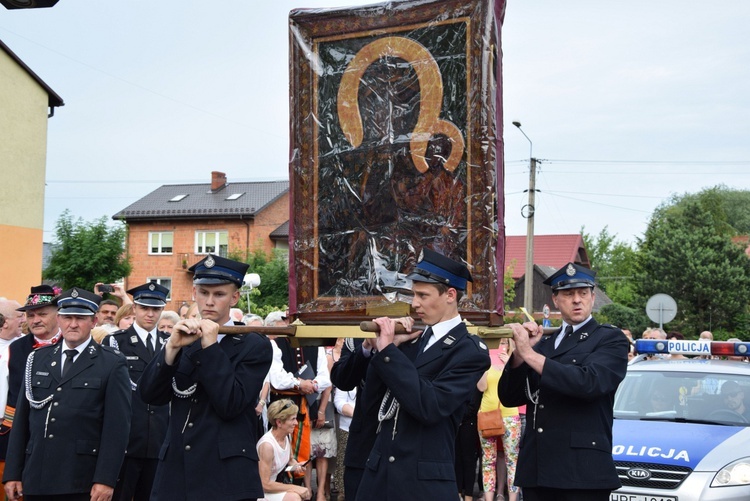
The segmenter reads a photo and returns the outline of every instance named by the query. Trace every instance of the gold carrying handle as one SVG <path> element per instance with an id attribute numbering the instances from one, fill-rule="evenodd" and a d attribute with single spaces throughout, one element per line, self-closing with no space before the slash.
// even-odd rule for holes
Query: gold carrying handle
<path id="1" fill-rule="evenodd" d="M 502 326 L 496 327 L 474 326 L 469 328 L 470 332 L 476 330 L 476 334 L 482 337 L 495 338 L 513 338 L 513 333 L 511 328 Z M 376 333 L 380 331 L 379 325 L 372 321 L 364 321 L 360 323 L 360 329 L 365 332 L 374 332 Z M 395 334 L 403 334 L 408 333 L 401 323 L 395 323 Z M 543 335 L 550 335 L 557 331 L 559 328 L 543 328 Z M 423 325 L 414 325 L 412 330 L 423 330 L 427 327 Z"/>

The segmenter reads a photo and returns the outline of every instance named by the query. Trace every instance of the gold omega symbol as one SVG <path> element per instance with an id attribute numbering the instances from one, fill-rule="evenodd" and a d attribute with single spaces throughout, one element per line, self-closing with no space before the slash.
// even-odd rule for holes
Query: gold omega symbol
<path id="1" fill-rule="evenodd" d="M 354 148 L 358 147 L 363 139 L 363 126 L 358 104 L 359 84 L 367 68 L 381 57 L 388 56 L 401 58 L 410 63 L 416 72 L 420 88 L 420 109 L 417 123 L 411 135 L 410 146 L 412 161 L 419 172 L 424 173 L 429 169 L 425 156 L 429 140 L 436 134 L 443 134 L 449 138 L 452 144 L 451 152 L 443 167 L 452 172 L 458 165 L 462 157 L 465 145 L 461 132 L 452 122 L 438 118 L 442 106 L 443 90 L 442 77 L 437 63 L 429 51 L 420 43 L 404 37 L 384 37 L 370 43 L 361 49 L 350 62 L 345 70 L 339 87 L 337 108 L 342 131 L 347 139 Z"/>

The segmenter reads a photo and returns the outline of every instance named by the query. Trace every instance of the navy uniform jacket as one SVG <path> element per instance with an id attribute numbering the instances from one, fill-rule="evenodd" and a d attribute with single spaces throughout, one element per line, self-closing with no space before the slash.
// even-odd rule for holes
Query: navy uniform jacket
<path id="1" fill-rule="evenodd" d="M 342 348 L 341 356 L 331 369 L 331 379 L 334 386 L 344 391 L 348 391 L 357 388 L 354 411 L 350 425 L 347 445 L 344 458 L 344 466 L 351 468 L 364 469 L 368 457 L 376 438 L 377 420 L 377 412 L 381 402 L 371 398 L 369 402 L 364 398 L 365 390 L 365 379 L 370 359 L 362 354 L 362 340 L 347 339 Z"/>
<path id="2" fill-rule="evenodd" d="M 20 394 L 10 440 L 3 481 L 22 481 L 24 495 L 44 495 L 88 493 L 95 482 L 114 487 L 118 476 L 128 440 L 131 410 L 130 406 L 131 390 L 124 357 L 117 351 L 100 345 L 92 340 L 83 352 L 78 356 L 63 380 L 61 376 L 62 342 L 35 351 L 30 373 L 33 400 L 39 401 L 51 396 L 50 401 L 41 409 L 31 408 L 24 389 Z"/>
<path id="3" fill-rule="evenodd" d="M 116 347 L 125 356 L 131 383 L 132 395 L 132 407 L 131 430 L 126 455 L 130 457 L 156 459 L 165 438 L 169 416 L 169 405 L 150 405 L 145 403 L 135 391 L 137 383 L 140 379 L 147 364 L 152 358 L 145 345 L 140 339 L 133 326 L 127 329 L 115 332 L 105 337 L 102 341 L 102 345 Z M 155 351 L 157 353 L 169 337 L 169 334 L 156 330 Z"/>
<path id="4" fill-rule="evenodd" d="M 487 347 L 475 336 L 470 336 L 464 324 L 460 324 L 418 357 L 418 341 L 399 346 L 390 345 L 371 358 L 366 378 L 365 395 L 368 407 L 374 402 L 379 406 L 387 386 L 401 405 L 396 418 L 383 421 L 368 459 L 356 499 L 360 501 L 409 500 L 454 501 L 459 493 L 455 479 L 455 439 L 458 428 L 473 390 L 484 372 L 491 366 Z"/>
<path id="5" fill-rule="evenodd" d="M 615 468 L 612 456 L 613 405 L 615 392 L 625 375 L 627 366 L 628 342 L 621 330 L 607 325 L 600 325 L 593 319 L 563 340 L 558 349 L 553 348 L 556 334 L 543 337 L 533 348 L 546 357 L 542 377 L 525 364 L 513 369 L 509 368 L 513 359 L 507 364 L 498 387 L 499 398 L 505 406 L 512 407 L 527 404 L 527 425 L 521 444 L 515 483 L 522 487 L 540 487 L 564 489 L 615 489 L 621 486 Z M 527 378 L 531 393 L 538 391 L 538 406 L 526 397 Z"/>
<path id="6" fill-rule="evenodd" d="M 262 385 L 272 361 L 272 348 L 269 340 L 258 334 L 227 335 L 220 342 L 203 349 L 199 340 L 181 349 L 173 366 L 165 364 L 165 349 L 161 350 L 147 366 L 136 391 L 145 402 L 156 405 L 171 403 L 171 415 L 167 436 L 159 455 L 159 463 L 151 497 L 152 501 L 220 499 L 224 501 L 263 498 L 263 492 L 258 470 L 258 459 L 256 448 L 258 423 L 255 408 Z"/>

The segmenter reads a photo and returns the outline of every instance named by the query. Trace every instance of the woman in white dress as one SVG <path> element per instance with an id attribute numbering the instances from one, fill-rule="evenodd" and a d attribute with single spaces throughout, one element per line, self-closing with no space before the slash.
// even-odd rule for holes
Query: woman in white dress
<path id="1" fill-rule="evenodd" d="M 297 501 L 308 500 L 312 497 L 310 490 L 302 486 L 277 482 L 277 475 L 288 466 L 294 472 L 304 472 L 304 467 L 298 464 L 291 456 L 291 445 L 289 437 L 297 423 L 298 408 L 290 399 L 283 399 L 272 403 L 267 410 L 268 420 L 272 427 L 257 443 L 257 448 L 259 459 L 259 472 L 266 501 Z"/>

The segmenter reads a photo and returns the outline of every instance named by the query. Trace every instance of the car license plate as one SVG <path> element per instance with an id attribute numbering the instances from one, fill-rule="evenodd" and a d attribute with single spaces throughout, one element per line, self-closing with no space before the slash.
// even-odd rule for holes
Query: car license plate
<path id="1" fill-rule="evenodd" d="M 636 494 L 631 494 L 623 492 L 613 492 L 610 496 L 610 501 L 677 501 L 677 497 L 669 496 L 652 495 Z"/>

